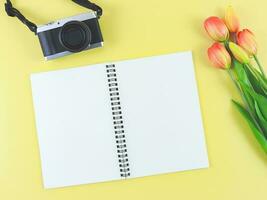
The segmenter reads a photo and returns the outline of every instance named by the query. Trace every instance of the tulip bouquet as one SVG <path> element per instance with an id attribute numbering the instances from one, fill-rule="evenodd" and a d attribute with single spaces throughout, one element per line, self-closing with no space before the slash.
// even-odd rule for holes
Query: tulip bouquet
<path id="1" fill-rule="evenodd" d="M 213 16 L 206 19 L 204 23 L 205 30 L 208 34 L 215 42 L 208 50 L 208 57 L 212 64 L 217 68 L 225 70 L 229 75 L 230 79 L 232 80 L 242 99 L 242 103 L 232 100 L 235 106 L 247 122 L 258 142 L 267 155 L 267 78 L 257 56 L 257 44 L 253 33 L 247 29 L 240 30 L 239 21 L 231 6 L 226 9 L 225 18 L 223 19 Z"/>

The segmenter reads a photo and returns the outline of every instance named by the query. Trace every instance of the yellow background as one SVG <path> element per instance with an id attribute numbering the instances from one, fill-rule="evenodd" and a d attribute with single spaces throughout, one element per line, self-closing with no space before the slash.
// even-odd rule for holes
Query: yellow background
<path id="1" fill-rule="evenodd" d="M 232 2 L 220 0 L 96 0 L 104 9 L 104 15 L 101 19 L 101 25 L 105 41 L 105 47 L 47 62 L 43 59 L 38 39 L 20 23 L 16 19 L 8 18 L 4 12 L 3 0 L 1 0 L 0 23 L 0 146 L 0 200 L 42 200 L 47 199 L 51 200 L 124 199 L 184 199 L 237 200 L 266 199 L 267 181 L 267 159 L 252 135 L 248 127 L 230 103 L 230 97 L 238 98 L 238 94 L 224 71 L 213 69 L 207 60 L 206 49 L 213 43 L 205 34 L 202 27 L 203 20 L 210 15 L 223 15 L 225 6 L 232 3 L 240 17 L 243 27 L 249 27 L 255 32 L 259 43 L 259 56 L 262 62 L 267 64 L 267 27 L 266 23 L 267 15 L 267 0 L 237 0 Z M 183 50 L 193 50 L 195 66 L 210 162 L 210 169 L 190 171 L 131 180 L 79 186 L 48 190 L 44 190 L 42 184 L 39 154 L 33 111 L 29 77 L 30 73 L 43 71 L 54 70 L 109 61 L 169 53 Z M 27 16 L 35 22 L 41 24 L 57 19 L 85 12 L 86 10 L 75 5 L 70 0 L 30 0 L 26 1 L 18 0 L 13 0 L 15 4 Z"/>

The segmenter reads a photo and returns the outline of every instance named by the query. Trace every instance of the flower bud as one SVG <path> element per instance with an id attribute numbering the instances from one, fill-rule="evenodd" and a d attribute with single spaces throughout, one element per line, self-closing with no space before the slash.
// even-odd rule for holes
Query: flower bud
<path id="1" fill-rule="evenodd" d="M 229 69 L 231 65 L 231 57 L 225 47 L 221 44 L 217 42 L 216 41 L 208 50 L 208 55 L 209 59 L 214 66 L 221 69 Z"/>
<path id="2" fill-rule="evenodd" d="M 236 15 L 232 6 L 228 6 L 225 13 L 225 23 L 228 28 L 230 32 L 236 32 L 238 31 L 240 26 L 238 18 Z"/>
<path id="3" fill-rule="evenodd" d="M 238 45 L 232 42 L 230 42 L 229 45 L 229 47 L 233 55 L 240 63 L 244 64 L 248 64 L 250 61 L 250 59 L 248 55 L 243 48 Z"/>
<path id="4" fill-rule="evenodd" d="M 229 32 L 225 24 L 222 19 L 221 19 L 217 17 L 210 17 L 204 21 L 204 27 L 209 36 L 214 40 L 219 42 L 223 42 L 227 40 L 228 40 L 229 36 Z"/>
<path id="5" fill-rule="evenodd" d="M 240 45 L 249 55 L 250 56 L 256 55 L 257 53 L 257 44 L 254 35 L 250 30 L 246 29 L 243 30 L 237 33 L 237 41 L 238 45 Z"/>

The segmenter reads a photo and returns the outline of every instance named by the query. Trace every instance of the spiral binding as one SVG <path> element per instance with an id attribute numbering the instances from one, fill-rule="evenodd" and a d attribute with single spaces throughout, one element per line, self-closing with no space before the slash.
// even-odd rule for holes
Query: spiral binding
<path id="1" fill-rule="evenodd" d="M 112 114 L 113 120 L 113 124 L 115 135 L 117 151 L 119 164 L 120 172 L 120 176 L 126 178 L 130 176 L 130 172 L 128 156 L 127 149 L 125 132 L 123 122 L 123 118 L 121 109 L 121 105 L 119 93 L 118 83 L 117 79 L 116 68 L 114 64 L 110 64 L 112 65 L 106 65 L 107 78 L 108 82 L 109 92 L 111 104 Z"/>

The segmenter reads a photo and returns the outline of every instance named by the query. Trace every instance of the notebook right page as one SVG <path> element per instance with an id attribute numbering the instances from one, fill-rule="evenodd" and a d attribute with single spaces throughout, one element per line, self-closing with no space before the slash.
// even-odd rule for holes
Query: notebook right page
<path id="1" fill-rule="evenodd" d="M 199 101 L 191 52 L 184 52 L 167 55 L 151 57 L 147 58 L 120 62 L 116 63 L 118 81 L 123 114 L 129 161 L 130 173 L 130 178 L 195 169 L 208 167 L 208 160 L 202 123 Z"/>

